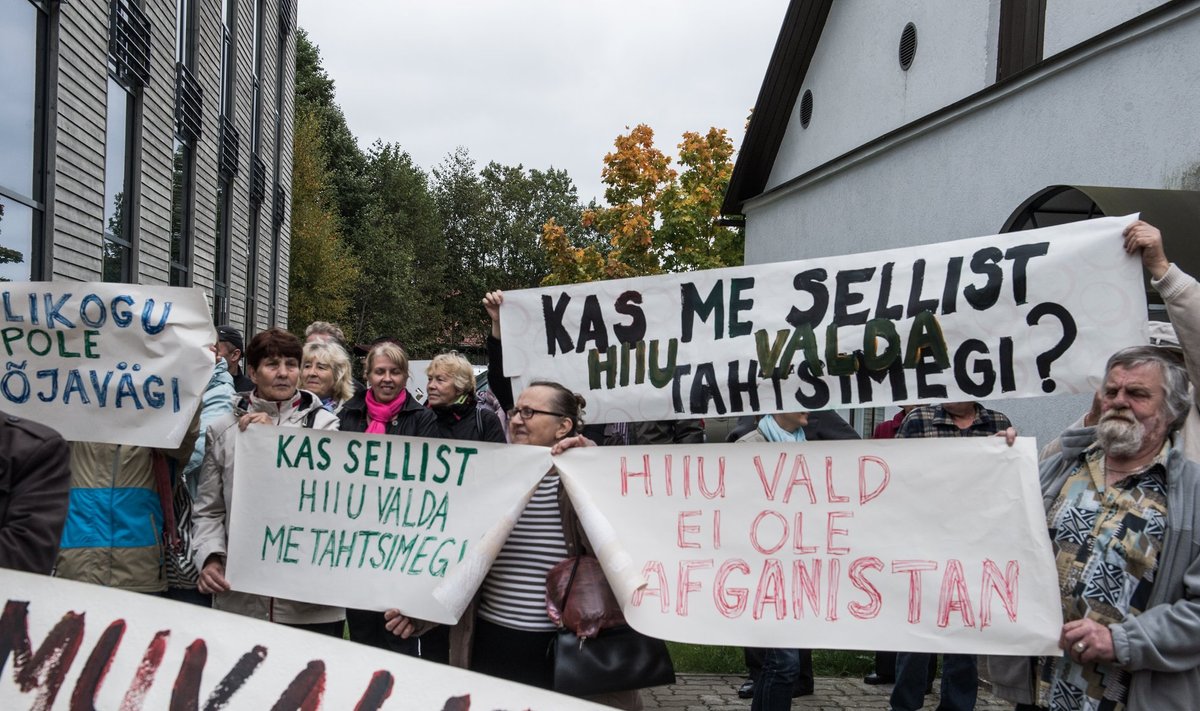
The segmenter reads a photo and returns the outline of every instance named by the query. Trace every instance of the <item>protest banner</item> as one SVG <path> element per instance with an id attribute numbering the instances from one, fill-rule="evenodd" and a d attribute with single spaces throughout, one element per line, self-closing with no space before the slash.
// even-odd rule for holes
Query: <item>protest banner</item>
<path id="1" fill-rule="evenodd" d="M 555 380 L 588 398 L 588 423 L 655 420 L 942 401 L 980 400 L 1095 391 L 1107 356 L 1121 347 L 1145 343 L 1146 303 L 1139 259 L 1123 252 L 1121 233 L 1133 216 L 1092 220 L 1037 230 L 855 255 L 507 292 L 500 313 L 506 374 L 525 381 L 535 378 Z"/>
<path id="2" fill-rule="evenodd" d="M 255 709 L 405 709 L 433 711 L 599 709 L 603 707 L 531 687 L 271 623 L 120 590 L 0 569 L 0 585 L 5 603 L 0 618 L 0 672 L 11 669 L 11 674 L 0 674 L 0 708 L 67 709 Z"/>
<path id="3" fill-rule="evenodd" d="M 0 376 L 0 410 L 51 426 L 69 440 L 171 448 L 181 443 L 212 372 L 215 357 L 207 348 L 215 342 L 215 333 L 203 292 L 197 289 L 105 283 L 9 282 L 0 291 L 0 344 L 5 365 Z"/>
<path id="4" fill-rule="evenodd" d="M 1038 488 L 1034 440 L 1021 437 L 1011 449 L 1000 437 L 949 439 L 712 444 L 704 446 L 607 447 L 572 449 L 555 460 L 573 504 L 630 624 L 647 635 L 683 642 L 743 646 L 905 650 L 926 652 L 1030 655 L 1055 654 L 1062 622 L 1057 577 Z"/>
<path id="5" fill-rule="evenodd" d="M 254 426 L 237 435 L 226 576 L 235 590 L 324 604 L 374 610 L 398 608 L 411 617 L 443 623 L 457 622 L 536 486 L 552 465 L 548 449 L 539 447 Z"/>

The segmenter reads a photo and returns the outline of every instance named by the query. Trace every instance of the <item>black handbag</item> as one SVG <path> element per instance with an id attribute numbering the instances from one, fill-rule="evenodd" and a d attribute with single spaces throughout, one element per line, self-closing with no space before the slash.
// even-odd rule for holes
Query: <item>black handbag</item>
<path id="1" fill-rule="evenodd" d="M 600 629 L 595 638 L 581 638 L 571 629 L 561 627 L 552 646 L 554 658 L 554 691 L 578 697 L 671 684 L 675 683 L 675 675 L 669 651 L 664 641 L 641 634 L 626 624 Z M 579 564 L 577 557 L 564 593 L 563 606 L 565 609 Z"/>

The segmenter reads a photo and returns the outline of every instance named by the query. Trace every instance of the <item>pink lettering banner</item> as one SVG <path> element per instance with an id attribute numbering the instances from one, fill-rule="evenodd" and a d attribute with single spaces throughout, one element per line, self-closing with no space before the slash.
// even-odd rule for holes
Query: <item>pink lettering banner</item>
<path id="1" fill-rule="evenodd" d="M 717 444 L 704 446 L 604 447 L 571 450 L 555 459 L 566 488 L 631 625 L 646 634 L 682 642 L 747 646 L 873 649 L 990 654 L 1054 654 L 1062 621 L 1056 575 L 1038 486 L 1034 440 L 1022 438 L 1011 448 L 999 438 Z"/>

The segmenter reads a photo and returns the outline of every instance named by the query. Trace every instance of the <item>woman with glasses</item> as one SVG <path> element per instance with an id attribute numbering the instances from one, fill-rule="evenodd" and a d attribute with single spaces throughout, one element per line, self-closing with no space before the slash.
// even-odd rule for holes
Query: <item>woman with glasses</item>
<path id="1" fill-rule="evenodd" d="M 557 471 L 553 469 L 543 477 L 488 572 L 474 601 L 450 632 L 450 660 L 452 665 L 541 688 L 553 688 L 553 658 L 546 653 L 558 630 L 546 612 L 546 579 L 548 571 L 562 560 L 591 550 L 559 479 Z M 573 446 L 590 446 L 594 443 L 582 436 L 584 398 L 555 382 L 535 381 L 523 390 L 509 411 L 508 432 L 510 443 L 551 447 L 554 454 Z M 428 627 L 427 623 L 405 617 L 395 609 L 387 611 L 388 629 L 399 637 L 409 637 Z M 496 352 L 489 358 L 489 384 L 501 402 L 512 402 L 512 392 L 500 369 Z M 620 708 L 642 708 L 638 691 L 607 694 L 593 700 Z M 499 338 L 497 315 L 502 294 L 492 291 L 485 302 L 493 319 L 493 337 Z"/>
<path id="2" fill-rule="evenodd" d="M 339 415 L 341 431 L 419 437 L 440 437 L 433 412 L 422 406 L 406 388 L 408 380 L 408 357 L 400 345 L 391 341 L 383 341 L 371 346 L 366 358 L 367 389 L 358 393 L 343 405 Z M 367 610 L 347 609 L 346 616 L 351 640 L 357 642 L 414 656 L 426 656 L 431 650 L 425 648 L 415 639 L 401 639 L 385 632 L 383 613 Z"/>

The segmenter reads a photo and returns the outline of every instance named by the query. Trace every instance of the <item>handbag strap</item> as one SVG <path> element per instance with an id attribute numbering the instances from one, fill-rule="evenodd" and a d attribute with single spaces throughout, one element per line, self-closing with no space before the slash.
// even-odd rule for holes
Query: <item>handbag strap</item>
<path id="1" fill-rule="evenodd" d="M 563 610 L 566 610 L 569 596 L 582 556 L 575 556 L 571 572 L 568 578 L 568 581 L 564 591 L 562 605 Z"/>

